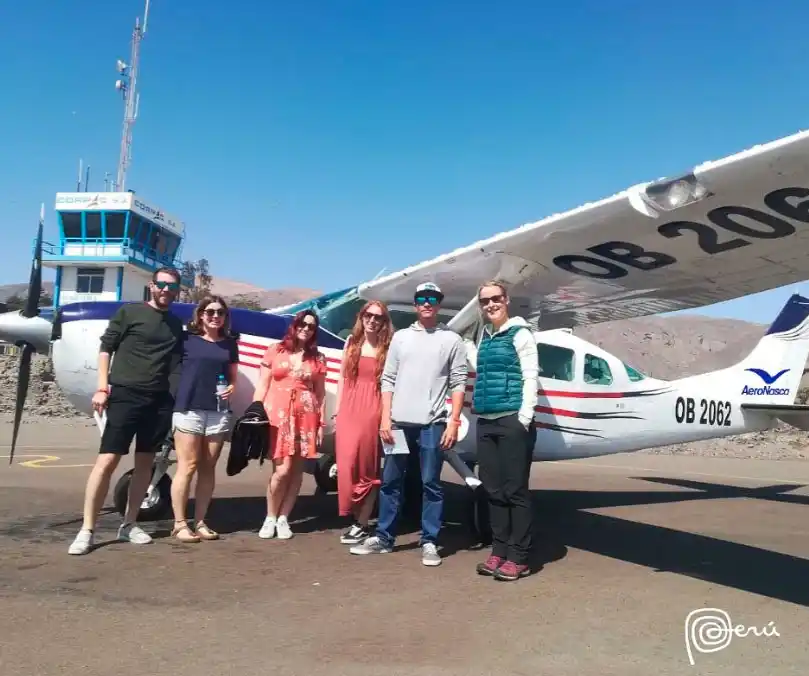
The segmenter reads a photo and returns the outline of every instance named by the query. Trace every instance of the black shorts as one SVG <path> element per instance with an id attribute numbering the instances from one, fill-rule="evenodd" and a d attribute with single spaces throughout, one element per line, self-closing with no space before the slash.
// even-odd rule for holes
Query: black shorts
<path id="1" fill-rule="evenodd" d="M 135 452 L 155 453 L 171 431 L 174 397 L 168 392 L 148 392 L 113 384 L 108 400 L 106 425 L 101 439 L 100 453 L 112 453 L 118 455 L 127 455 L 132 441 L 136 436 Z"/>

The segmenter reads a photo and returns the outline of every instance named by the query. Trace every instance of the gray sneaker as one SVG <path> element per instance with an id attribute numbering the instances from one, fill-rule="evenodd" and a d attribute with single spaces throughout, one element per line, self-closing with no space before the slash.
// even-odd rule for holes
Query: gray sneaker
<path id="1" fill-rule="evenodd" d="M 442 564 L 442 560 L 438 553 L 436 545 L 432 543 L 425 543 L 422 547 L 422 564 L 426 566 L 437 566 Z"/>
<path id="2" fill-rule="evenodd" d="M 136 524 L 122 524 L 119 528 L 117 536 L 118 540 L 127 540 L 134 544 L 148 544 L 152 542 L 152 538 L 140 527 Z"/>
<path id="3" fill-rule="evenodd" d="M 378 537 L 373 536 L 368 538 L 360 544 L 352 547 L 348 550 L 351 554 L 360 555 L 377 554 L 390 553 L 393 549 L 382 544 Z"/>

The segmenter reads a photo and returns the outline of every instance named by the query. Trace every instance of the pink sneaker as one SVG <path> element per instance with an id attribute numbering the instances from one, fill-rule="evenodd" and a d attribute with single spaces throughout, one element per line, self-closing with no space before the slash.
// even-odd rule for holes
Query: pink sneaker
<path id="1" fill-rule="evenodd" d="M 483 575 L 491 576 L 495 574 L 499 568 L 506 560 L 502 558 L 494 555 L 490 555 L 485 562 L 478 564 L 476 569 L 478 574 Z"/>
<path id="2" fill-rule="evenodd" d="M 528 565 L 519 565 L 510 561 L 505 561 L 494 573 L 495 579 L 503 581 L 513 581 L 530 574 L 530 570 Z"/>

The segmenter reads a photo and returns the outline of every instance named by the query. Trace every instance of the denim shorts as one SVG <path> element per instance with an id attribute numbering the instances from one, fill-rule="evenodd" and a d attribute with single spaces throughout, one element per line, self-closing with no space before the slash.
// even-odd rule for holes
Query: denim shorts
<path id="1" fill-rule="evenodd" d="M 174 430 L 190 434 L 204 436 L 211 436 L 229 433 L 231 429 L 232 413 L 200 410 L 191 410 L 187 411 L 174 411 L 172 422 Z"/>

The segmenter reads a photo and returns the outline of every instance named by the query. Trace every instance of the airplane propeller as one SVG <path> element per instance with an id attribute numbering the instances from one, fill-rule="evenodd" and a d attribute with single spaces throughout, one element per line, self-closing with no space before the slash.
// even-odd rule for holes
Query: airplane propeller
<path id="1" fill-rule="evenodd" d="M 36 350 L 35 346 L 25 340 L 17 343 L 22 348 L 19 365 L 12 441 L 9 459 L 9 464 L 12 465 L 22 415 L 28 391 L 30 379 L 30 371 L 32 355 Z M 41 269 L 43 229 L 44 223 L 44 203 L 40 211 L 40 217 L 28 288 L 28 294 L 24 308 L 20 312 L 21 317 L 32 318 L 39 315 L 39 305 L 42 288 L 42 273 Z"/>

